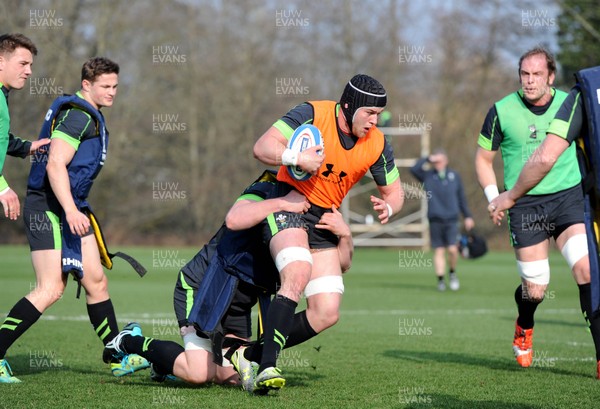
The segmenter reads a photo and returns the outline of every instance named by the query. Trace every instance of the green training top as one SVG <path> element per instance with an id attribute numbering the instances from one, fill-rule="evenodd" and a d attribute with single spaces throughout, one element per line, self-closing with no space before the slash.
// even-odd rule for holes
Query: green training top
<path id="1" fill-rule="evenodd" d="M 0 193 L 8 187 L 8 183 L 7 183 L 2 175 L 9 142 L 10 120 L 7 100 L 6 96 L 3 92 L 0 96 Z M 4 85 L 0 83 L 0 88 Z"/>
<path id="2" fill-rule="evenodd" d="M 502 139 L 500 143 L 504 166 L 505 189 L 510 189 L 514 186 L 524 165 L 535 150 L 544 140 L 550 123 L 567 95 L 567 93 L 556 89 L 550 105 L 544 113 L 538 114 L 533 113 L 523 100 L 520 91 L 512 93 L 495 104 L 497 116 L 497 124 L 500 128 Z M 530 195 L 540 195 L 556 193 L 574 186 L 580 183 L 581 177 L 576 156 L 576 148 L 574 143 L 562 154 L 546 177 L 527 194 Z M 480 135 L 479 144 L 482 148 L 492 150 L 493 142 Z"/>

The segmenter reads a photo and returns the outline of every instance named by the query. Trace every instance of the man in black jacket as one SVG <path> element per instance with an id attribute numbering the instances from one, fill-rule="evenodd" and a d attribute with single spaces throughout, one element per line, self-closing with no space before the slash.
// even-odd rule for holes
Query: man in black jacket
<path id="1" fill-rule="evenodd" d="M 462 182 L 458 173 L 448 167 L 448 158 L 444 150 L 438 149 L 432 155 L 422 158 L 410 169 L 412 174 L 422 183 L 428 199 L 428 216 L 430 232 L 431 246 L 434 250 L 434 266 L 436 275 L 438 279 L 438 290 L 445 291 L 446 287 L 444 279 L 444 274 L 446 267 L 446 252 L 448 253 L 449 273 L 449 283 L 450 289 L 455 291 L 459 289 L 459 281 L 456 275 L 456 267 L 458 256 L 457 238 L 458 234 L 458 222 L 461 213 L 464 218 L 464 228 L 468 231 L 474 227 L 474 223 L 466 201 Z M 425 168 L 425 164 L 429 164 L 429 169 Z"/>

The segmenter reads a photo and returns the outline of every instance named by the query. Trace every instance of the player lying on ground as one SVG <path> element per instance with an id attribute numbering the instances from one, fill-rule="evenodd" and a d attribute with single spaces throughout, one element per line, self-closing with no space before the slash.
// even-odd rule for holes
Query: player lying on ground
<path id="1" fill-rule="evenodd" d="M 251 335 L 250 314 L 259 297 L 274 294 L 279 283 L 277 270 L 270 256 L 268 247 L 262 241 L 262 228 L 257 224 L 276 210 L 300 213 L 305 212 L 309 205 L 304 196 L 288 187 L 287 195 L 281 191 L 282 185 L 273 183 L 275 179 L 273 173 L 265 172 L 257 181 L 247 188 L 227 215 L 226 224 L 217 233 L 180 272 L 174 295 L 175 312 L 180 326 L 185 348 L 172 341 L 157 340 L 143 337 L 137 324 L 129 324 L 105 350 L 104 359 L 135 351 L 153 363 L 153 380 L 164 380 L 167 374 L 172 374 L 188 382 L 199 384 L 210 382 L 222 384 L 240 384 L 240 378 L 227 358 L 222 358 L 232 338 L 248 341 Z M 322 280 L 312 284 L 307 293 L 307 310 L 294 315 L 293 327 L 285 347 L 291 347 L 311 338 L 337 322 L 339 302 L 327 302 L 331 292 L 342 294 L 343 283 L 333 286 Z M 208 282 L 213 283 L 222 278 L 228 279 L 235 276 L 239 278 L 234 291 L 218 300 L 200 297 L 195 304 L 223 304 L 218 313 L 209 317 L 218 322 L 217 328 L 210 327 L 211 331 L 197 331 L 191 323 L 192 302 L 198 290 L 203 290 Z M 330 231 L 340 237 L 339 249 L 342 270 L 346 271 L 350 267 L 353 249 L 349 227 L 345 224 L 340 213 L 335 210 L 324 215 L 318 227 Z M 249 391 L 254 390 L 254 377 L 258 365 L 243 358 L 242 348 L 231 359 L 242 374 L 242 386 Z M 193 318 L 204 322 L 208 318 L 200 315 Z"/>

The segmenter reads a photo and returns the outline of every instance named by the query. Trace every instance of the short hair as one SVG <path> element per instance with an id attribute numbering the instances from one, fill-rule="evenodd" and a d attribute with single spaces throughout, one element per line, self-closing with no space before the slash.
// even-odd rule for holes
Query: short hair
<path id="1" fill-rule="evenodd" d="M 89 59 L 83 64 L 81 74 L 81 80 L 87 80 L 93 83 L 100 75 L 107 74 L 113 74 L 111 73 L 119 74 L 119 65 L 107 58 L 103 57 L 94 57 Z"/>
<path id="2" fill-rule="evenodd" d="M 534 55 L 544 55 L 546 59 L 547 65 L 548 70 L 550 74 L 556 73 L 556 62 L 554 57 L 552 53 L 543 46 L 536 46 L 523 54 L 520 58 L 518 68 L 519 77 L 520 76 L 522 64 L 523 60 Z"/>
<path id="3" fill-rule="evenodd" d="M 37 55 L 37 48 L 31 39 L 22 34 L 18 33 L 8 33 L 0 36 L 0 55 L 12 53 L 18 48 L 24 48 L 30 51 L 32 55 Z"/>
<path id="4" fill-rule="evenodd" d="M 441 154 L 445 156 L 447 156 L 447 153 L 445 149 L 440 147 L 437 148 L 433 150 L 433 154 Z"/>

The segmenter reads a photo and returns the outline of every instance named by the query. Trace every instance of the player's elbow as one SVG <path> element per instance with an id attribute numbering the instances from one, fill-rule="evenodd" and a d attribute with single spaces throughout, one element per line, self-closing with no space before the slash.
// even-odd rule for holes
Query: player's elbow
<path id="1" fill-rule="evenodd" d="M 225 220 L 225 224 L 228 229 L 235 231 L 241 230 L 243 229 L 242 227 L 240 218 L 234 213 L 230 211 L 226 216 Z"/>
<path id="2" fill-rule="evenodd" d="M 353 251 L 350 251 L 349 255 L 348 255 L 347 259 L 341 258 L 340 266 L 341 268 L 342 273 L 345 273 L 351 269 L 352 265 L 352 261 Z"/>
<path id="3" fill-rule="evenodd" d="M 268 160 L 268 155 L 266 150 L 264 146 L 264 141 L 260 140 L 255 143 L 255 144 L 253 148 L 253 154 L 254 158 L 264 163 L 265 163 L 269 164 L 267 158 Z"/>

